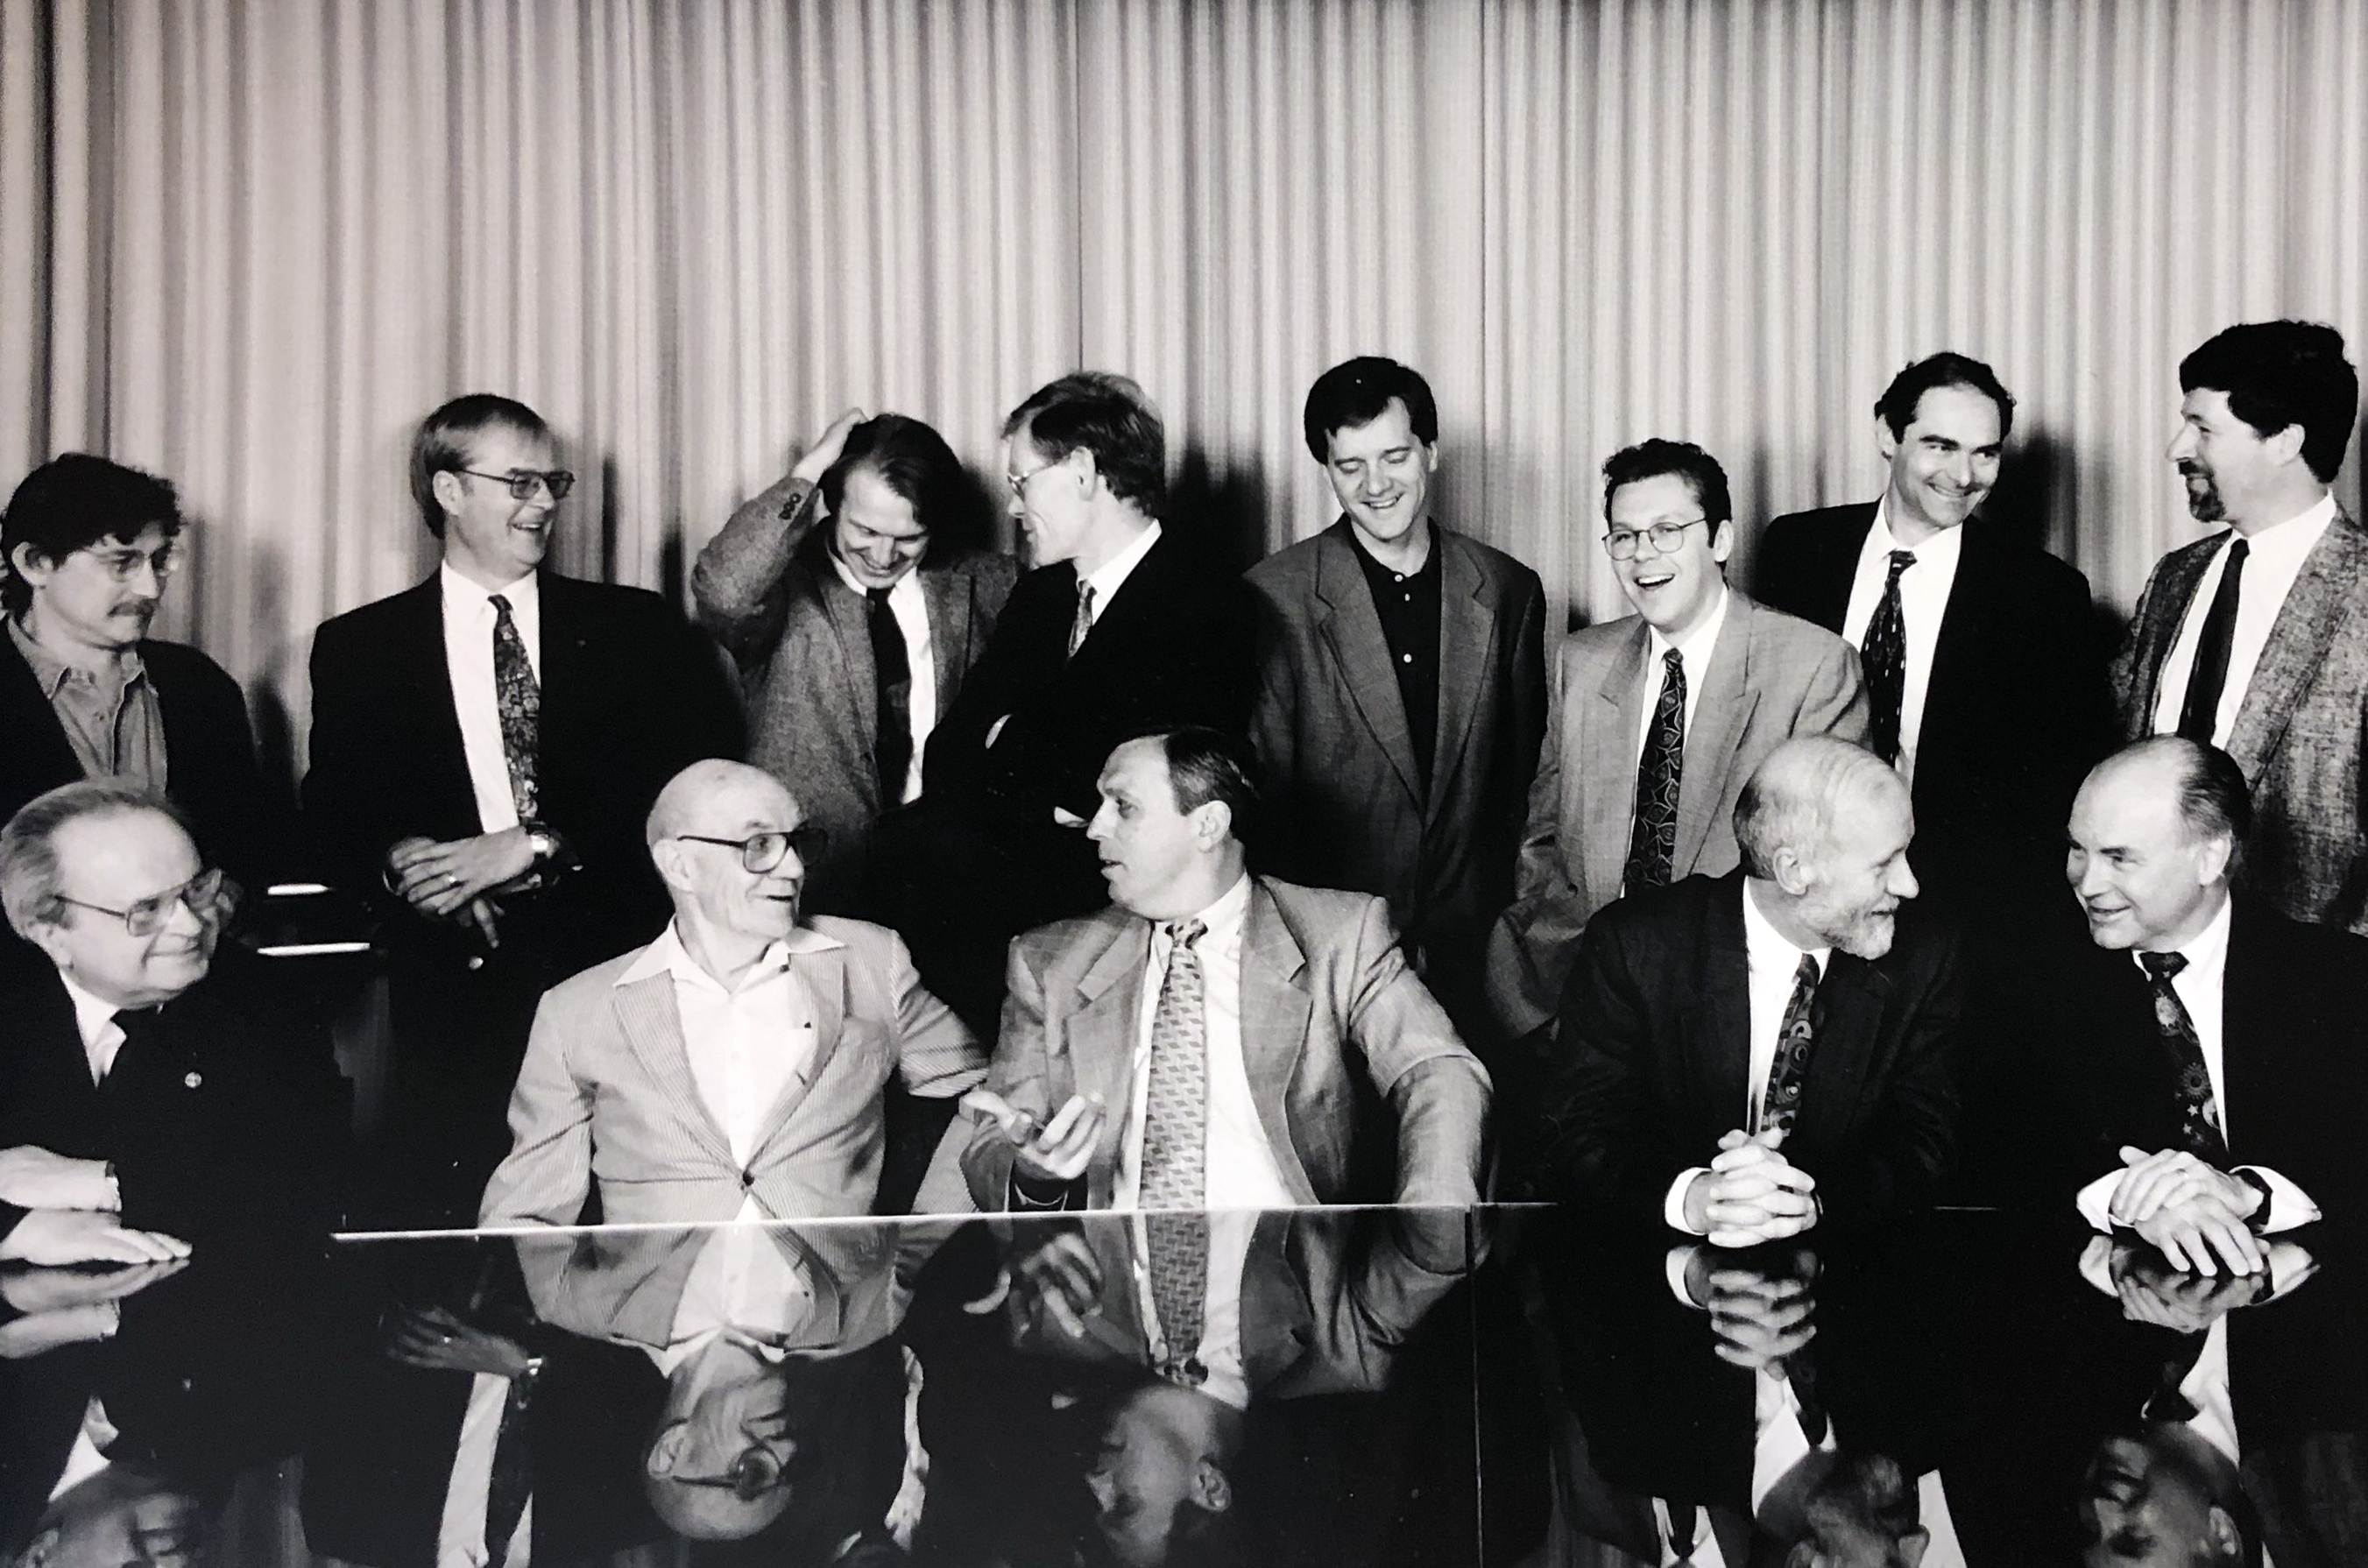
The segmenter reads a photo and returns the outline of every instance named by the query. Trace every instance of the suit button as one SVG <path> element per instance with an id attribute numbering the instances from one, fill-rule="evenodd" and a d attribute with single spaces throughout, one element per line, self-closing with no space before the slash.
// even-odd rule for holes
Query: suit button
<path id="1" fill-rule="evenodd" d="M 194 1090 L 200 1087 L 203 1080 L 200 1072 L 191 1071 L 186 1074 L 183 1080 L 185 1087 Z"/>
<path id="2" fill-rule="evenodd" d="M 482 970 L 485 961 L 483 955 L 471 955 L 466 961 L 467 969 L 473 971 Z"/>

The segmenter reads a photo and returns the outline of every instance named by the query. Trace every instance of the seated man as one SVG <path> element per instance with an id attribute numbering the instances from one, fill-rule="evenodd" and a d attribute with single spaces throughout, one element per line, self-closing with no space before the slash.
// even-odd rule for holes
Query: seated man
<path id="1" fill-rule="evenodd" d="M 980 1208 L 1265 1208 L 1360 1200 L 1452 1205 L 1476 1202 L 1490 1081 L 1404 959 L 1379 897 L 1302 887 L 1247 873 L 1245 839 L 1256 834 L 1255 763 L 1244 740 L 1187 726 L 1121 743 L 1111 754 L 1097 785 L 1102 801 L 1088 827 L 1115 906 L 1029 933 L 1011 944 L 1004 1024 L 989 1078 L 993 1116 L 977 1126 L 962 1162 Z M 1382 1130 L 1357 1113 L 1360 1089 L 1381 1096 L 1396 1125 L 1395 1176 L 1360 1191 L 1358 1180 Z"/>
<path id="2" fill-rule="evenodd" d="M 350 1104 L 323 1029 L 262 1006 L 236 974 L 210 975 L 224 913 L 222 871 L 205 866 L 176 808 L 131 780 L 101 778 L 64 784 L 28 801 L 0 832 L 0 895 L 9 925 L 49 961 L 11 972 L 0 999 L 0 1258 L 51 1264 L 87 1261 L 140 1262 L 186 1255 L 188 1243 L 217 1234 L 324 1232 L 334 1220 Z"/>
<path id="3" fill-rule="evenodd" d="M 662 790 L 646 824 L 648 849 L 674 904 L 674 919 L 655 941 L 586 971 L 548 992 L 539 1007 L 508 1113 L 514 1145 L 487 1185 L 480 1210 L 484 1225 L 573 1224 L 598 1178 L 604 1219 L 614 1223 L 861 1215 L 873 1208 L 886 1142 L 882 1094 L 892 1071 L 916 1096 L 950 1099 L 979 1083 L 985 1064 L 971 1034 L 918 981 L 901 940 L 882 927 L 832 916 L 799 923 L 801 808 L 777 779 L 748 766 L 711 758 L 682 770 Z M 949 1132 L 943 1184 L 923 1183 L 921 1203 L 960 1199 Z"/>
<path id="4" fill-rule="evenodd" d="M 1820 1222 L 1889 1217 L 1928 1199 L 1954 1156 L 1957 1100 L 1949 1062 L 1962 1006 L 1955 936 L 1908 904 L 1918 890 L 1906 858 L 1914 826 L 1907 790 L 1896 772 L 1858 746 L 1825 736 L 1796 738 L 1775 749 L 1745 783 L 1733 817 L 1742 866 L 1725 878 L 1698 877 L 1627 898 L 1596 915 L 1582 940 L 1562 1006 L 1559 1045 L 1544 1087 L 1540 1191 L 1617 1220 L 1663 1219 L 1671 1229 L 1737 1247 L 1797 1234 Z"/>
<path id="5" fill-rule="evenodd" d="M 2305 1224 L 2345 1199 L 2368 1030 L 2368 941 L 2334 928 L 2305 926 L 2230 891 L 2252 823 L 2243 773 L 2226 753 L 2179 736 L 2159 736 L 2133 744 L 2100 765 L 2083 784 L 2072 810 L 2067 872 L 2096 944 L 2035 988 L 2058 1057 L 2085 1074 L 2096 1093 L 2080 1118 L 2095 1133 L 2077 1204 L 2095 1229 L 2134 1231 L 2183 1269 L 2258 1271 L 2265 1255 L 2260 1236 Z"/>

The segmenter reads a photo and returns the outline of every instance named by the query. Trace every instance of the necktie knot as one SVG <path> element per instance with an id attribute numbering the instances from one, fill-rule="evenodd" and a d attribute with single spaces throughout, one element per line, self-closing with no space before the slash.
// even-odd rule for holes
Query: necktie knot
<path id="1" fill-rule="evenodd" d="M 1914 551 L 1907 550 L 1894 550 L 1889 552 L 1889 582 L 1896 584 L 1905 571 L 1916 563 L 1917 558 Z"/>
<path id="2" fill-rule="evenodd" d="M 1817 960 L 1813 954 L 1803 953 L 1796 970 L 1796 985 L 1814 990 L 1820 983 L 1821 973 Z"/>
<path id="3" fill-rule="evenodd" d="M 1664 653 L 1665 678 L 1682 682 L 1684 676 L 1683 659 L 1679 650 L 1673 646 Z"/>
<path id="4" fill-rule="evenodd" d="M 488 597 L 488 603 L 493 608 L 496 616 L 497 622 L 510 619 L 512 616 L 512 607 L 505 596 L 500 594 L 495 594 Z"/>
<path id="5" fill-rule="evenodd" d="M 2168 983 L 2186 968 L 2189 960 L 2183 954 L 2174 951 L 2158 952 L 2144 951 L 2138 955 L 2140 964 L 2150 979 L 2157 983 Z"/>
<path id="6" fill-rule="evenodd" d="M 1095 590 L 1091 582 L 1079 579 L 1076 605 L 1068 641 L 1068 653 L 1073 657 L 1092 630 Z"/>
<path id="7" fill-rule="evenodd" d="M 1178 923 L 1169 923 L 1168 932 L 1173 948 L 1190 950 L 1205 933 L 1207 927 L 1201 920 L 1194 919 Z"/>
<path id="8" fill-rule="evenodd" d="M 873 586 L 866 589 L 866 597 L 871 605 L 885 607 L 892 588 Z"/>

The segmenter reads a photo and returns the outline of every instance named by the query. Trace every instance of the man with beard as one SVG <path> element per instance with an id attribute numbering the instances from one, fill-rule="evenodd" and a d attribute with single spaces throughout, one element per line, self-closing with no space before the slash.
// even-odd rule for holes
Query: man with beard
<path id="1" fill-rule="evenodd" d="M 2112 674 L 2125 736 L 2173 733 L 2224 749 L 2236 759 L 2252 793 L 2254 824 L 2245 845 L 2248 890 L 2287 917 L 2368 935 L 2368 755 L 2362 755 L 2363 714 L 2368 714 L 2368 535 L 2329 494 L 2358 415 L 2358 377 L 2337 331 L 2323 324 L 2283 321 L 2230 326 L 2181 361 L 2181 422 L 2167 451 L 2186 483 L 2190 509 L 2198 520 L 2229 528 L 2165 556 L 2152 574 Z"/>
<path id="2" fill-rule="evenodd" d="M 1861 747 L 1822 736 L 1795 738 L 1776 748 L 1745 783 L 1733 816 L 1740 869 L 1631 894 L 1590 921 L 1563 997 L 1559 1040 L 1542 1095 L 1539 1191 L 1613 1221 L 1651 1221 L 1734 1247 L 1782 1239 L 1820 1224 L 1892 1217 L 1927 1199 L 1954 1157 L 1957 1100 L 1950 1062 L 1963 1005 L 1955 935 L 1910 905 L 1919 888 L 1906 858 L 1915 825 L 1907 787 L 1895 771 Z"/>

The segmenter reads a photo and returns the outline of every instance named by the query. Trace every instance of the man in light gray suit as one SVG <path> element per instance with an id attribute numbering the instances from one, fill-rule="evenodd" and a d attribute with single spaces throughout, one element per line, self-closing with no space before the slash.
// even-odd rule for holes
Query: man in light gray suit
<path id="1" fill-rule="evenodd" d="M 2287 917 L 2368 935 L 2368 531 L 2341 510 L 2328 488 L 2341 465 L 2358 413 L 2358 378 L 2337 331 L 2323 324 L 2283 321 L 2230 326 L 2181 361 L 2181 423 L 2167 452 L 2183 476 L 2193 517 L 2230 528 L 2164 556 L 2150 576 L 2112 675 L 2123 732 L 2131 738 L 2172 732 L 2231 754 L 2252 789 L 2255 824 L 2245 846 L 2244 886 Z"/>
<path id="2" fill-rule="evenodd" d="M 801 809 L 778 781 L 753 767 L 713 759 L 691 765 L 666 786 L 648 820 L 650 852 L 675 905 L 674 920 L 655 942 L 583 971 L 544 994 L 508 1111 L 514 1146 L 485 1188 L 480 1221 L 494 1226 L 574 1223 L 597 1182 L 606 1222 L 680 1222 L 863 1215 L 873 1208 L 886 1142 L 882 1095 L 892 1072 L 915 1096 L 951 1100 L 980 1082 L 985 1062 L 969 1030 L 920 984 L 901 941 L 889 930 L 846 918 L 799 919 Z M 962 1208 L 957 1135 L 949 1132 L 916 1205 Z"/>
<path id="3" fill-rule="evenodd" d="M 964 534 L 984 535 L 984 507 L 943 439 L 927 424 L 890 413 L 869 418 L 853 409 L 833 424 L 783 479 L 741 506 L 700 553 L 691 580 L 699 620 L 734 655 L 750 707 L 751 759 L 794 790 L 814 835 L 803 906 L 816 913 L 867 914 L 864 880 L 871 825 L 883 812 L 918 797 L 926 741 L 984 650 L 1019 573 L 1011 557 L 964 547 Z"/>
<path id="4" fill-rule="evenodd" d="M 1605 464 L 1606 550 L 1635 614 L 1566 636 L 1549 668 L 1549 723 L 1530 801 L 1514 902 L 1490 936 L 1487 984 L 1491 1013 L 1511 1041 L 1534 1036 L 1554 1017 L 1579 937 L 1595 912 L 1634 888 L 1732 871 L 1740 859 L 1731 821 L 1743 783 L 1768 755 L 1792 735 L 1830 733 L 1862 744 L 1868 711 L 1855 653 L 1834 633 L 1757 604 L 1724 581 L 1735 538 L 1727 478 L 1710 454 L 1688 443 L 1652 439 L 1616 453 Z"/>
<path id="5" fill-rule="evenodd" d="M 1512 897 L 1513 866 L 1545 717 L 1543 587 L 1536 574 L 1509 556 L 1439 524 L 1428 501 L 1440 422 L 1429 387 L 1417 372 L 1393 360 L 1365 356 L 1319 376 L 1305 400 L 1304 436 L 1343 509 L 1338 523 L 1255 565 L 1247 575 L 1262 610 L 1261 676 L 1250 731 L 1265 768 L 1275 830 L 1262 869 L 1295 881 L 1383 895 L 1426 984 L 1466 1029 L 1479 1021 L 1480 957 L 1489 924 Z"/>

